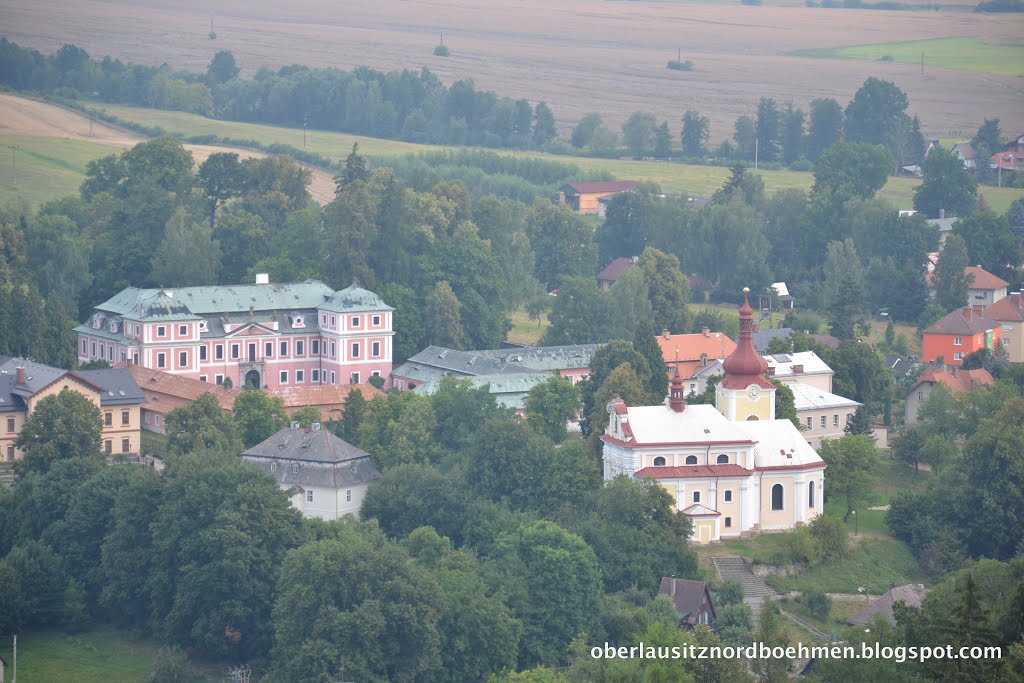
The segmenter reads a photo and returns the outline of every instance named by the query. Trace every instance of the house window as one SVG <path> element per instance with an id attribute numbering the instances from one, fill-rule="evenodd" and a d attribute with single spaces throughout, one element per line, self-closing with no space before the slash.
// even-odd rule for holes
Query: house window
<path id="1" fill-rule="evenodd" d="M 127 410 L 122 410 L 121 417 L 121 425 L 126 426 L 130 424 L 130 412 Z"/>
<path id="2" fill-rule="evenodd" d="M 87 354 L 87 344 L 86 340 L 83 339 L 81 343 L 82 351 L 83 355 Z"/>
<path id="3" fill-rule="evenodd" d="M 231 359 L 239 359 L 240 348 L 238 344 L 231 344 Z"/>
<path id="4" fill-rule="evenodd" d="M 179 357 L 178 361 L 179 363 L 179 367 L 186 367 L 188 364 L 187 352 L 179 352 Z"/>
<path id="5" fill-rule="evenodd" d="M 126 438 L 122 438 L 121 451 L 124 455 L 130 453 L 130 439 Z"/>
<path id="6" fill-rule="evenodd" d="M 140 354 L 136 353 L 133 356 L 133 364 L 135 365 L 139 365 L 139 355 Z"/>
<path id="7" fill-rule="evenodd" d="M 307 502 L 313 502 L 314 498 L 314 491 L 311 489 L 306 491 L 306 498 Z"/>
<path id="8" fill-rule="evenodd" d="M 322 324 L 327 326 L 328 318 L 327 314 L 322 314 Z"/>
<path id="9" fill-rule="evenodd" d="M 271 473 L 272 472 L 276 472 L 277 470 L 277 464 L 276 462 L 272 462 L 270 466 Z"/>
<path id="10" fill-rule="evenodd" d="M 273 356 L 273 342 L 265 342 L 265 357 L 270 358 Z"/>
<path id="11" fill-rule="evenodd" d="M 351 326 L 352 328 L 356 328 L 360 326 L 360 317 L 358 316 L 352 316 L 351 319 Z"/>
<path id="12" fill-rule="evenodd" d="M 332 328 L 336 327 L 336 317 L 333 315 L 330 316 L 330 321 L 329 323 Z"/>
<path id="13" fill-rule="evenodd" d="M 297 474 L 298 472 L 299 465 L 297 463 L 293 463 L 292 466 L 292 474 Z"/>
<path id="14" fill-rule="evenodd" d="M 215 347 L 215 360 L 222 360 L 224 357 L 224 348 L 222 344 L 217 344 Z"/>
<path id="15" fill-rule="evenodd" d="M 381 325 L 381 316 L 377 315 L 373 315 L 375 316 L 372 316 L 372 325 L 376 327 Z"/>
<path id="16" fill-rule="evenodd" d="M 380 357 L 380 342 L 373 342 L 371 346 L 371 355 L 375 358 Z"/>
<path id="17" fill-rule="evenodd" d="M 954 345 L 958 346 L 962 345 L 962 338 L 960 337 L 955 337 L 954 340 Z"/>
<path id="18" fill-rule="evenodd" d="M 314 383 L 318 383 L 320 380 L 320 371 L 317 369 L 313 369 L 311 372 L 311 381 Z"/>
<path id="19" fill-rule="evenodd" d="M 917 399 L 918 401 L 922 401 L 924 400 L 924 396 L 922 391 L 918 391 L 920 392 L 917 392 Z"/>
<path id="20" fill-rule="evenodd" d="M 287 384 L 288 382 L 288 371 L 280 371 L 279 379 L 281 384 Z"/>
<path id="21" fill-rule="evenodd" d="M 311 355 L 319 355 L 320 351 L 320 343 L 318 339 L 311 340 Z"/>
<path id="22" fill-rule="evenodd" d="M 282 357 L 289 356 L 288 351 L 289 345 L 287 341 L 280 341 L 280 356 Z"/>
<path id="23" fill-rule="evenodd" d="M 724 524 L 725 528 L 731 528 L 731 517 L 725 517 Z"/>
<path id="24" fill-rule="evenodd" d="M 725 490 L 724 493 L 724 502 L 729 503 L 733 502 L 732 501 L 732 490 Z"/>
<path id="25" fill-rule="evenodd" d="M 729 464 L 729 456 L 726 454 L 719 454 L 716 459 L 717 464 Z"/>
<path id="26" fill-rule="evenodd" d="M 353 372 L 350 377 L 350 384 L 354 385 L 358 385 L 360 382 L 360 373 L 356 372 Z"/>
<path id="27" fill-rule="evenodd" d="M 347 489 L 346 494 L 346 502 L 351 502 L 352 498 L 352 491 Z"/>
<path id="28" fill-rule="evenodd" d="M 7 449 L 7 458 L 8 462 L 10 462 L 14 460 L 14 455 L 15 455 L 13 446 L 8 446 Z"/>
<path id="29" fill-rule="evenodd" d="M 962 352 L 955 352 L 954 355 L 954 360 L 958 361 L 963 359 L 964 355 Z"/>
<path id="30" fill-rule="evenodd" d="M 215 377 L 215 381 L 216 385 L 220 386 L 223 385 L 224 377 L 222 374 L 216 374 Z"/>
<path id="31" fill-rule="evenodd" d="M 11 417 L 7 419 L 7 432 L 12 434 L 15 430 L 15 418 Z"/>
<path id="32" fill-rule="evenodd" d="M 166 353 L 157 353 L 157 368 L 166 368 Z"/>
<path id="33" fill-rule="evenodd" d="M 336 375 L 335 371 L 331 371 L 330 376 L 330 384 L 334 385 L 335 383 L 336 385 Z"/>
<path id="34" fill-rule="evenodd" d="M 199 354 L 199 361 L 207 361 L 207 346 L 198 346 Z"/>
<path id="35" fill-rule="evenodd" d="M 334 341 L 330 341 L 330 357 L 333 358 L 336 356 L 336 345 Z"/>
<path id="36" fill-rule="evenodd" d="M 187 336 L 188 334 L 188 329 L 186 325 L 180 325 L 179 328 L 179 336 Z"/>
<path id="37" fill-rule="evenodd" d="M 112 440 L 105 440 L 104 445 L 104 452 L 107 454 L 112 454 Z"/>
<path id="38" fill-rule="evenodd" d="M 701 499 L 701 495 L 700 491 L 694 491 L 692 494 L 692 502 L 696 504 L 696 503 L 700 503 Z"/>
<path id="39" fill-rule="evenodd" d="M 104 413 L 104 425 L 110 427 L 108 426 L 112 426 L 112 412 L 108 411 Z"/>
<path id="40" fill-rule="evenodd" d="M 685 463 L 687 465 L 697 465 L 698 461 L 697 456 L 693 455 L 686 456 Z"/>
<path id="41" fill-rule="evenodd" d="M 833 427 L 838 427 L 839 423 L 839 415 L 834 413 L 833 418 Z"/>
<path id="42" fill-rule="evenodd" d="M 782 484 L 774 484 L 771 490 L 771 510 L 775 511 L 784 510 L 783 503 L 784 490 Z"/>
<path id="43" fill-rule="evenodd" d="M 295 345 L 295 356 L 304 356 L 304 342 L 301 340 L 296 340 Z"/>
<path id="44" fill-rule="evenodd" d="M 812 421 L 812 417 L 808 416 L 806 419 L 806 423 L 807 427 L 808 430 L 812 429 L 813 424 Z"/>
<path id="45" fill-rule="evenodd" d="M 811 509 L 815 507 L 815 481 L 810 481 L 808 488 L 808 505 Z"/>
<path id="46" fill-rule="evenodd" d="M 166 328 L 163 326 L 158 326 L 157 329 L 157 337 L 165 337 L 166 335 Z"/>
<path id="47" fill-rule="evenodd" d="M 360 357 L 360 343 L 353 343 L 351 347 L 351 358 L 356 359 Z"/>
<path id="48" fill-rule="evenodd" d="M 91 345 L 91 351 L 92 351 L 91 355 L 95 357 L 97 355 L 97 351 L 96 342 L 92 342 Z"/>
<path id="49" fill-rule="evenodd" d="M 821 416 L 820 417 L 820 424 L 821 428 L 825 428 L 827 425 L 827 416 L 823 415 Z"/>
<path id="50" fill-rule="evenodd" d="M 664 457 L 659 456 L 654 458 L 653 462 L 653 466 L 663 466 L 667 463 Z"/>
<path id="51" fill-rule="evenodd" d="M 204 382 L 208 382 L 208 376 L 206 375 L 200 375 L 199 377 L 199 381 Z"/>
<path id="52" fill-rule="evenodd" d="M 304 381 L 304 371 L 302 370 L 296 370 L 295 375 L 295 379 L 296 383 L 303 383 Z"/>

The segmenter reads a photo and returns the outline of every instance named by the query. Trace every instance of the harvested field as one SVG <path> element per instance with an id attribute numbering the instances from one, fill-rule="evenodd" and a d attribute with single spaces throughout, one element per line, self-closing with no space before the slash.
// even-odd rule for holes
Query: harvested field
<path id="1" fill-rule="evenodd" d="M 24 146 L 28 163 L 23 165 L 23 174 L 30 168 L 36 168 L 38 177 L 27 174 L 20 181 L 23 185 L 31 182 L 35 185 L 25 197 L 32 203 L 37 203 L 39 199 L 57 198 L 72 180 L 64 177 L 54 178 L 52 190 L 47 185 L 49 181 L 46 173 L 52 170 L 63 170 L 75 174 L 84 173 L 85 162 L 128 148 L 146 139 L 136 134 L 97 122 L 90 123 L 89 118 L 79 113 L 48 103 L 0 92 L 0 146 Z M 313 177 L 309 190 L 315 200 L 322 204 L 333 199 L 335 189 L 332 174 L 313 168 Z M 236 152 L 242 158 L 267 156 L 261 152 L 220 146 L 188 144 L 184 146 L 191 151 L 197 163 L 201 163 L 212 154 L 218 152 Z M 43 142 L 45 138 L 53 138 L 76 144 L 63 144 L 63 152 L 50 154 Z M 59 155 L 68 154 L 69 160 L 61 165 Z M 32 150 L 36 150 L 34 160 L 43 164 L 32 164 Z M 7 186 L 2 196 L 8 196 L 12 192 Z"/>
<path id="2" fill-rule="evenodd" d="M 1005 130 L 1024 128 L 1024 84 L 1019 78 L 935 67 L 921 77 L 917 65 L 787 56 L 793 50 L 952 37 L 975 37 L 990 43 L 1009 43 L 1024 35 L 1024 18 L 1019 15 L 984 15 L 958 11 L 913 11 L 833 10 L 786 6 L 744 6 L 734 2 L 709 4 L 567 0 L 554 4 L 539 0 L 468 4 L 454 0 L 382 0 L 372 3 L 342 3 L 320 0 L 273 3 L 263 0 L 224 0 L 216 4 L 213 18 L 216 41 L 208 38 L 212 4 L 195 0 L 80 0 L 24 0 L 1 11 L 6 38 L 49 52 L 70 41 L 97 55 L 110 54 L 123 60 L 203 70 L 216 50 L 231 49 L 246 74 L 287 64 L 349 68 L 364 64 L 380 69 L 429 67 L 448 82 L 466 77 L 502 95 L 548 101 L 564 132 L 586 111 L 599 111 L 614 128 L 636 110 L 652 111 L 677 129 L 682 111 L 693 107 L 711 117 L 713 142 L 730 135 L 734 118 L 752 112 L 760 95 L 802 106 L 815 97 L 834 97 L 844 104 L 868 75 L 894 80 L 910 97 L 913 112 L 921 116 L 930 135 L 946 136 L 974 130 L 984 117 L 999 116 Z M 696 65 L 693 72 L 670 71 L 664 65 L 678 50 Z M 442 30 L 451 58 L 434 57 L 431 53 Z"/>

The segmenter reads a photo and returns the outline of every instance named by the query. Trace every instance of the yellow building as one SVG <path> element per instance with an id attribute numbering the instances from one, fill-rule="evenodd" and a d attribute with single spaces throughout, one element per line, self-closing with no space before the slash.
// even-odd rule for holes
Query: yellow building
<path id="1" fill-rule="evenodd" d="M 134 455 L 140 452 L 140 406 L 147 400 L 131 375 L 126 369 L 112 369 L 85 371 L 67 371 L 20 358 L 0 357 L 0 459 L 10 462 L 21 458 L 23 453 L 15 447 L 15 442 L 27 417 L 43 399 L 67 389 L 81 393 L 92 401 L 99 409 L 102 421 L 101 451 L 109 455 Z"/>
<path id="2" fill-rule="evenodd" d="M 607 481 L 619 475 L 656 479 L 676 501 L 676 509 L 687 515 L 693 523 L 693 542 L 706 543 L 760 532 L 791 529 L 799 523 L 810 523 L 822 510 L 822 491 L 825 463 L 791 421 L 775 419 L 775 387 L 765 376 L 768 364 L 755 350 L 752 341 L 753 312 L 746 300 L 740 311 L 740 334 L 736 349 L 724 362 L 725 376 L 718 386 L 715 405 L 686 405 L 682 378 L 673 377 L 668 404 L 630 407 L 618 398 L 608 404 L 610 421 L 602 438 L 604 477 Z"/>

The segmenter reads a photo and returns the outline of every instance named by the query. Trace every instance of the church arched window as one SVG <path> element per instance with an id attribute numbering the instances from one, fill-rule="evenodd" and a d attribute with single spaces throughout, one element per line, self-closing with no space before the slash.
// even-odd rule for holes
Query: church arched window
<path id="1" fill-rule="evenodd" d="M 717 464 L 728 464 L 729 462 L 729 456 L 726 454 L 721 454 L 717 456 Z"/>
<path id="2" fill-rule="evenodd" d="M 815 481 L 810 481 L 808 489 L 808 504 L 810 508 L 815 508 Z"/>
<path id="3" fill-rule="evenodd" d="M 783 510 L 783 504 L 784 490 L 782 484 L 776 484 L 772 487 L 771 494 L 771 509 L 774 511 Z"/>
<path id="4" fill-rule="evenodd" d="M 655 457 L 653 462 L 653 466 L 665 466 L 666 462 L 665 458 L 660 456 L 656 457 Z"/>
<path id="5" fill-rule="evenodd" d="M 686 456 L 685 465 L 697 465 L 698 461 L 697 456 L 693 455 Z"/>

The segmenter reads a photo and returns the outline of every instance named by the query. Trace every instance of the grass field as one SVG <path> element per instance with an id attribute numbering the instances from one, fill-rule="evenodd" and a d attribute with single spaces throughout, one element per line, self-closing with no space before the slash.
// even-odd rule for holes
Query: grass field
<path id="1" fill-rule="evenodd" d="M 620 179 L 656 182 L 666 191 L 707 197 L 724 184 L 729 175 L 729 169 L 725 167 L 687 165 L 668 162 L 557 156 L 536 152 L 494 150 L 503 155 L 538 158 L 575 164 L 585 171 L 607 172 Z M 89 103 L 121 119 L 149 126 L 158 126 L 169 132 L 186 136 L 213 135 L 237 139 L 251 139 L 266 145 L 277 143 L 303 148 L 302 130 L 266 125 L 220 121 L 186 113 L 135 107 Z M 379 139 L 341 133 L 307 130 L 306 148 L 311 152 L 339 161 L 349 154 L 353 143 L 359 143 L 360 151 L 372 158 L 384 161 L 389 157 L 421 151 L 446 149 L 450 148 Z M 783 170 L 759 170 L 769 194 L 791 188 L 809 190 L 814 182 L 812 173 Z M 890 178 L 880 194 L 899 208 L 911 208 L 914 189 L 919 182 L 916 178 Z M 993 210 L 1005 212 L 1013 200 L 1024 196 L 1024 190 L 986 187 L 982 191 Z"/>
<path id="2" fill-rule="evenodd" d="M 768 584 L 779 592 L 814 590 L 841 593 L 857 593 L 859 587 L 866 586 L 871 594 L 882 594 L 889 590 L 890 583 L 902 585 L 921 581 L 917 561 L 907 546 L 899 541 L 881 538 L 861 538 L 851 549 L 847 557 L 841 560 L 815 566 L 803 574 L 785 577 L 774 576 L 764 579 Z"/>
<path id="3" fill-rule="evenodd" d="M 974 37 L 950 37 L 900 42 L 859 45 L 845 47 L 799 50 L 792 52 L 793 56 L 850 59 L 920 64 L 923 54 L 926 74 L 928 66 L 979 72 L 1018 77 L 1024 76 L 1024 43 L 990 43 Z"/>
<path id="4" fill-rule="evenodd" d="M 823 620 L 814 615 L 801 603 L 793 599 L 788 599 L 779 602 L 779 607 L 783 610 L 799 617 L 826 633 L 840 633 L 845 626 L 844 621 L 858 612 L 866 606 L 866 601 L 850 602 L 833 601 L 829 616 Z"/>
<path id="5" fill-rule="evenodd" d="M 117 147 L 60 138 L 0 134 L 0 149 L 4 153 L 0 158 L 0 203 L 23 200 L 34 206 L 70 194 L 76 193 L 83 179 L 87 162 L 120 151 Z"/>
<path id="6" fill-rule="evenodd" d="M 132 639 L 123 632 L 107 628 L 97 628 L 87 632 L 72 635 L 57 631 L 20 633 L 18 640 L 18 680 L 24 683 L 43 683 L 51 681 L 73 681 L 77 683 L 137 683 L 143 681 L 152 669 L 160 647 L 152 642 Z M 11 650 L 12 640 L 5 635 L 0 641 L 0 653 L 10 665 L 14 662 Z M 207 672 L 208 678 L 202 678 L 197 683 L 221 681 L 223 677 Z M 9 668 L 7 675 L 12 676 Z"/>

